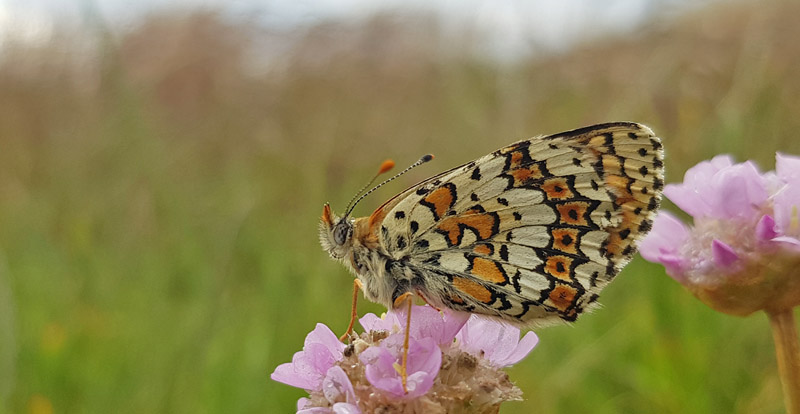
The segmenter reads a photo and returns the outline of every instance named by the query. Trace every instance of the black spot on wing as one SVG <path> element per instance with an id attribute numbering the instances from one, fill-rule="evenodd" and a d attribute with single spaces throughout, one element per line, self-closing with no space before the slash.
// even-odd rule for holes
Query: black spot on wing
<path id="1" fill-rule="evenodd" d="M 500 252 L 499 252 L 501 259 L 507 262 L 508 262 L 509 258 L 509 253 L 507 245 L 503 244 L 500 249 Z"/>
<path id="2" fill-rule="evenodd" d="M 655 197 L 651 197 L 647 206 L 648 210 L 652 211 L 658 208 L 659 203 Z"/>
<path id="3" fill-rule="evenodd" d="M 473 180 L 480 180 L 481 178 L 480 168 L 478 167 L 476 167 L 473 171 L 470 177 Z"/>
<path id="4" fill-rule="evenodd" d="M 652 147 L 657 150 L 662 148 L 662 145 L 660 141 L 656 139 L 652 138 L 650 139 Z"/>

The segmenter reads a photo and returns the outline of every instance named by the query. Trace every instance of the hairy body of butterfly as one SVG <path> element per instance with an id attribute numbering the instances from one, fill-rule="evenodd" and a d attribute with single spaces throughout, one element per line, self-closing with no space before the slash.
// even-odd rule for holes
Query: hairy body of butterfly
<path id="1" fill-rule="evenodd" d="M 519 325 L 534 326 L 572 320 L 595 304 L 599 292 L 609 283 L 636 252 L 636 243 L 650 230 L 663 190 L 663 145 L 648 127 L 634 123 L 620 122 L 592 126 L 548 136 L 519 141 L 483 157 L 430 178 L 393 197 L 366 218 L 334 217 L 328 204 L 324 205 L 320 230 L 321 244 L 331 257 L 342 261 L 362 283 L 365 297 L 391 308 L 397 298 L 407 292 L 417 293 L 433 306 L 497 317 Z"/>

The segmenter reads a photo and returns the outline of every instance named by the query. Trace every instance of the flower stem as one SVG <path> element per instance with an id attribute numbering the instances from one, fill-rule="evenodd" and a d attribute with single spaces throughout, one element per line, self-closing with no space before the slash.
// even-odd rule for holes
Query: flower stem
<path id="1" fill-rule="evenodd" d="M 800 414 L 800 346 L 793 310 L 790 308 L 776 311 L 767 311 L 773 334 L 775 344 L 777 361 L 783 389 L 787 414 Z"/>

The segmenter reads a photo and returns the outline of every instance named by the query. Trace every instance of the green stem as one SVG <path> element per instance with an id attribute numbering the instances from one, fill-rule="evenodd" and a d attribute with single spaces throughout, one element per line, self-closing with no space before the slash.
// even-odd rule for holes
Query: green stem
<path id="1" fill-rule="evenodd" d="M 775 344 L 777 361 L 783 389 L 787 414 L 800 414 L 800 346 L 793 310 L 790 308 L 777 311 L 767 311 L 773 334 Z"/>

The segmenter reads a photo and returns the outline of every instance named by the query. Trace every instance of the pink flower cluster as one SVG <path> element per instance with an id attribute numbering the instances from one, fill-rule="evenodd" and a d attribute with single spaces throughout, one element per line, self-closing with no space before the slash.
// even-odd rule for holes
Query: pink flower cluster
<path id="1" fill-rule="evenodd" d="M 359 320 L 367 336 L 377 336 L 382 339 L 371 344 L 356 340 L 353 346 L 365 348 L 352 351 L 358 354 L 357 359 L 370 386 L 389 399 L 410 400 L 425 395 L 433 386 L 442 366 L 443 352 L 456 348 L 461 352 L 468 353 L 497 369 L 519 362 L 534 348 L 539 339 L 530 331 L 520 340 L 520 330 L 507 324 L 463 313 L 445 311 L 441 312 L 429 306 L 414 306 L 410 327 L 407 381 L 407 393 L 403 388 L 398 368 L 402 357 L 406 316 L 402 310 L 390 311 L 382 318 L 369 313 Z M 306 338 L 303 350 L 295 354 L 291 362 L 278 366 L 270 378 L 312 392 L 322 392 L 329 407 L 312 406 L 311 401 L 305 398 L 298 401 L 298 413 L 360 413 L 359 402 L 352 382 L 341 365 L 347 348 L 324 324 L 319 324 Z"/>

